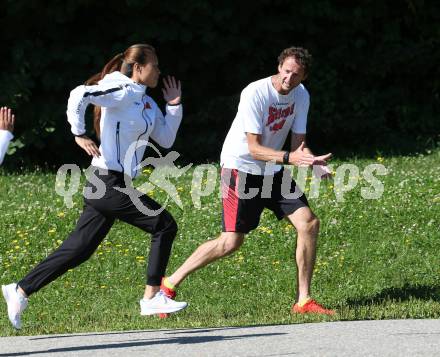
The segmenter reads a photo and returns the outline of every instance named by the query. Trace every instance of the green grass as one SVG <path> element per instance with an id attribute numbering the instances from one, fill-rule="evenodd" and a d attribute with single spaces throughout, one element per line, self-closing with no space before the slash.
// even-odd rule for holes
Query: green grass
<path id="1" fill-rule="evenodd" d="M 3 302 L 0 318 L 0 335 L 64 333 L 71 332 L 140 329 L 301 323 L 306 322 L 367 319 L 440 318 L 440 151 L 409 157 L 397 157 L 349 161 L 362 168 L 371 163 L 381 162 L 388 168 L 388 175 L 380 177 L 385 187 L 383 196 L 376 201 L 361 198 L 360 189 L 370 185 L 361 178 L 358 186 L 344 196 L 345 202 L 337 202 L 331 182 L 322 183 L 319 199 L 310 199 L 310 204 L 321 220 L 318 256 L 313 282 L 313 294 L 320 302 L 339 311 L 335 317 L 293 316 L 289 312 L 295 291 L 295 266 L 294 262 L 295 232 L 286 222 L 278 222 L 269 211 L 264 213 L 259 227 L 249 235 L 240 251 L 193 274 L 182 284 L 178 297 L 190 303 L 188 308 L 166 320 L 139 316 L 138 301 L 143 292 L 145 268 L 149 249 L 149 236 L 137 229 L 117 222 L 107 238 L 89 261 L 60 278 L 33 296 L 23 317 L 24 329 L 17 333 L 10 327 Z M 38 262 L 58 246 L 73 228 L 82 208 L 82 199 L 79 193 L 74 196 L 74 207 L 68 210 L 54 189 L 55 174 L 38 171 L 19 175 L 0 174 L 0 282 L 4 284 L 18 280 Z M 218 193 L 203 198 L 201 210 L 194 208 L 189 191 L 192 177 L 189 172 L 177 182 L 184 204 L 183 211 L 175 205 L 168 206 L 180 226 L 168 270 L 172 271 L 184 261 L 199 244 L 217 235 L 221 227 L 221 208 Z M 156 190 L 152 196 L 160 202 L 165 202 L 165 194 Z M 336 167 L 343 163 L 334 161 Z"/>

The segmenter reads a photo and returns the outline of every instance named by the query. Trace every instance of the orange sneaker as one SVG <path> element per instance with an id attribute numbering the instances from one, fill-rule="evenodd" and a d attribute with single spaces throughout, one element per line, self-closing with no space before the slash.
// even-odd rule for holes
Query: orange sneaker
<path id="1" fill-rule="evenodd" d="M 302 306 L 301 306 L 297 303 L 293 305 L 291 310 L 293 313 L 304 314 L 308 313 L 317 314 L 329 315 L 331 316 L 335 314 L 334 310 L 327 309 L 325 308 L 314 300 L 312 299 L 311 299 L 307 302 Z"/>
<path id="2" fill-rule="evenodd" d="M 165 277 L 163 277 L 161 283 L 160 289 L 164 294 L 166 296 L 171 299 L 175 299 L 176 295 L 177 295 L 176 291 L 167 287 L 163 284 L 163 281 Z M 171 315 L 168 313 L 159 313 L 158 315 L 160 319 L 167 318 Z"/>

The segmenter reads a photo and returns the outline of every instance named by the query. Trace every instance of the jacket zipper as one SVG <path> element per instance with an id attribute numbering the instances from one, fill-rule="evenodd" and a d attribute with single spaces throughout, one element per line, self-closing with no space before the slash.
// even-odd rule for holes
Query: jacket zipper
<path id="1" fill-rule="evenodd" d="M 121 165 L 120 156 L 120 123 L 118 120 L 116 128 L 116 144 L 117 156 L 117 160 L 119 164 L 121 167 L 123 174 L 124 172 L 124 168 L 122 164 Z"/>
<path id="2" fill-rule="evenodd" d="M 145 122 L 146 126 L 145 131 L 138 136 L 136 143 L 135 149 L 135 153 L 136 167 L 137 167 L 139 163 L 138 164 L 137 151 L 137 147 L 139 140 L 141 136 L 148 132 L 148 130 L 149 124 L 147 120 L 144 116 L 144 109 L 142 109 L 141 115 L 143 119 Z M 139 170 L 136 170 L 134 178 L 135 177 L 136 177 Z M 143 100 L 142 98 L 142 102 L 145 107 L 145 104 Z"/>

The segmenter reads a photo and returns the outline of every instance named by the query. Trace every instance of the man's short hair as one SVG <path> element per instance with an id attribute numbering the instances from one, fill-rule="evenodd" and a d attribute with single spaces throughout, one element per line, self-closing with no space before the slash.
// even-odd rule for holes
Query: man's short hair
<path id="1" fill-rule="evenodd" d="M 303 66 L 305 73 L 308 74 L 312 63 L 312 57 L 308 50 L 304 48 L 300 47 L 290 47 L 285 49 L 284 49 L 278 57 L 278 61 L 280 66 L 282 66 L 282 65 L 286 59 L 290 57 L 294 57 L 299 64 Z"/>

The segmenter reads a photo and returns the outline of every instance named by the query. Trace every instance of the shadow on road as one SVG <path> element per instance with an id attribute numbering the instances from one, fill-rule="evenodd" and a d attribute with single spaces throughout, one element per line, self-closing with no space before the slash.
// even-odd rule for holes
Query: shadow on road
<path id="1" fill-rule="evenodd" d="M 85 351 L 100 350 L 124 348 L 149 346 L 167 344 L 191 344 L 233 340 L 239 339 L 250 338 L 285 335 L 287 333 L 263 333 L 261 334 L 252 334 L 232 336 L 204 336 L 178 337 L 149 340 L 135 340 L 119 343 L 114 343 L 95 345 L 74 346 L 70 347 L 49 349 L 45 350 L 35 351 L 0 354 L 0 357 L 22 356 L 26 356 L 50 353 L 65 353 L 79 351 Z"/>
<path id="2" fill-rule="evenodd" d="M 30 337 L 29 340 L 35 340 L 58 339 L 64 338 L 85 337 L 95 336 L 110 335 L 122 335 L 138 334 L 148 332 L 155 332 L 164 331 L 165 334 L 176 334 L 189 333 L 186 331 L 190 330 L 191 333 L 199 333 L 216 331 L 236 329 L 247 327 L 272 326 L 268 324 L 268 325 L 237 326 L 226 327 L 222 327 L 192 328 L 191 329 L 187 328 L 173 328 L 171 333 L 169 329 L 140 330 L 108 332 L 88 333 L 65 334 L 59 335 L 54 335 L 38 337 Z"/>

